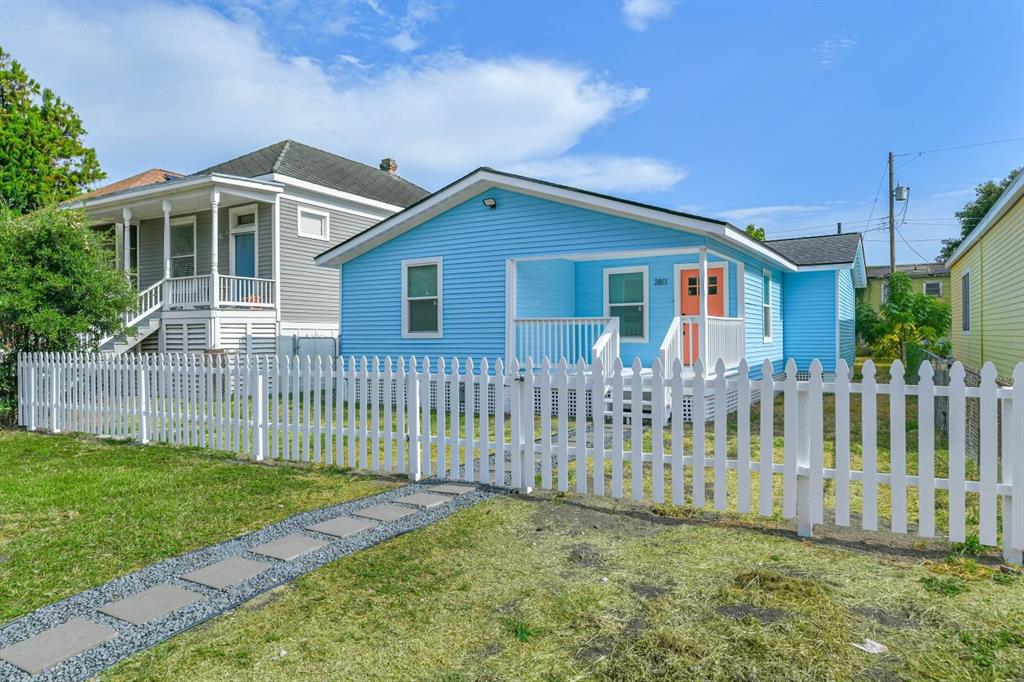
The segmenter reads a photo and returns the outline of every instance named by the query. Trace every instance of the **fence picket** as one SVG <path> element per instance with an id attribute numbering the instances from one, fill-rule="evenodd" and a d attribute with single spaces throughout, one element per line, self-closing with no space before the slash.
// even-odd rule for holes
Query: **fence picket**
<path id="1" fill-rule="evenodd" d="M 624 443 L 623 430 L 623 367 L 620 359 L 616 357 L 613 361 L 612 370 L 612 436 L 613 440 L 612 451 L 612 496 L 616 499 L 621 499 L 623 495 L 623 449 Z"/>
<path id="2" fill-rule="evenodd" d="M 568 391 L 569 381 L 567 360 L 563 357 L 558 364 L 555 382 L 557 393 L 557 405 L 556 410 L 558 421 L 557 432 L 558 490 L 565 493 L 568 489 L 569 452 L 568 443 Z"/>
<path id="3" fill-rule="evenodd" d="M 505 485 L 505 452 L 504 441 L 506 405 L 507 400 L 505 388 L 506 384 L 506 369 L 502 358 L 497 358 L 495 364 L 494 380 L 495 392 L 494 412 L 495 416 L 494 447 L 495 466 L 494 475 L 494 484 L 501 486 Z"/>
<path id="4" fill-rule="evenodd" d="M 467 356 L 463 380 L 464 410 L 464 434 L 465 445 L 464 452 L 463 475 L 462 480 L 472 483 L 475 479 L 474 469 L 476 462 L 475 450 L 476 436 L 476 386 L 475 365 L 472 358 Z"/>
<path id="5" fill-rule="evenodd" d="M 491 380 L 489 363 L 487 357 L 481 358 L 478 378 L 479 388 L 480 425 L 479 430 L 479 466 L 478 479 L 480 483 L 488 484 L 492 482 L 490 462 L 490 410 L 489 405 Z"/>
<path id="6" fill-rule="evenodd" d="M 681 358 L 675 357 L 672 363 L 672 370 L 671 387 L 673 398 L 671 402 L 672 413 L 671 426 L 671 470 L 672 504 L 679 506 L 684 505 L 684 465 L 685 459 L 684 424 L 684 384 L 683 369 Z"/>
<path id="7" fill-rule="evenodd" d="M 707 463 L 706 454 L 706 376 L 705 365 L 699 356 L 693 368 L 692 431 L 692 488 L 691 495 L 692 505 L 698 508 L 705 507 L 705 476 Z"/>
<path id="8" fill-rule="evenodd" d="M 997 493 L 998 423 L 996 369 L 992 362 L 987 362 L 982 366 L 979 405 L 980 423 L 979 460 L 980 470 L 979 509 L 980 513 L 979 526 L 979 538 L 982 545 L 997 545 Z"/>
<path id="9" fill-rule="evenodd" d="M 849 526 L 850 518 L 850 378 L 849 367 L 845 359 L 840 358 L 838 363 L 835 384 L 835 466 L 836 470 L 835 487 L 835 523 L 840 526 Z"/>
<path id="10" fill-rule="evenodd" d="M 406 404 L 408 429 L 408 475 L 410 480 L 414 482 L 419 480 L 421 476 L 422 446 L 420 435 L 421 430 L 419 422 L 419 403 L 421 390 L 419 382 L 419 375 L 415 356 L 411 356 L 406 379 L 405 392 L 407 396 Z M 400 359 L 400 371 L 403 366 Z"/>
<path id="11" fill-rule="evenodd" d="M 576 483 L 576 492 L 584 495 L 587 491 L 587 397 L 586 380 L 587 374 L 585 361 L 582 357 L 577 359 L 575 371 L 574 430 L 573 449 Z"/>
<path id="12" fill-rule="evenodd" d="M 862 528 L 866 530 L 877 530 L 878 505 L 877 488 L 877 407 L 875 375 L 876 370 L 873 361 L 869 359 L 864 364 L 862 368 L 861 407 L 862 431 Z"/>
<path id="13" fill-rule="evenodd" d="M 823 398 L 823 369 L 819 360 L 813 359 L 810 368 L 810 377 L 808 387 L 809 449 L 809 490 L 810 515 L 812 523 L 821 524 L 824 520 L 824 450 L 823 431 L 824 421 Z"/>
<path id="14" fill-rule="evenodd" d="M 966 498 L 965 482 L 966 478 L 965 444 L 966 430 L 966 411 L 965 370 L 961 362 L 955 362 L 949 372 L 949 461 L 948 470 L 949 538 L 951 542 L 963 542 L 966 538 L 965 502 Z"/>
<path id="15" fill-rule="evenodd" d="M 449 471 L 448 475 L 451 480 L 458 480 L 460 476 L 460 442 L 460 396 L 459 392 L 461 383 L 460 370 L 460 363 L 458 358 L 453 358 L 451 365 L 448 388 L 449 404 L 449 440 L 450 448 Z"/>
<path id="16" fill-rule="evenodd" d="M 741 359 L 737 372 L 736 388 L 737 393 L 737 510 L 741 513 L 749 513 L 751 508 L 752 496 L 750 476 L 751 466 L 751 436 L 750 432 L 751 386 L 748 365 L 746 359 Z"/>
<path id="17" fill-rule="evenodd" d="M 664 449 L 664 426 L 666 401 L 665 396 L 665 379 L 661 359 L 657 356 L 652 363 L 651 392 L 652 416 L 651 415 L 652 447 L 651 459 L 652 465 L 652 500 L 656 503 L 664 503 L 664 478 L 665 474 Z"/>
<path id="18" fill-rule="evenodd" d="M 890 367 L 889 395 L 890 429 L 890 459 L 891 531 L 898 533 L 907 533 L 907 490 L 906 467 L 906 433 L 904 364 L 897 358 Z"/>
<path id="19" fill-rule="evenodd" d="M 917 402 L 918 414 L 918 532 L 921 537 L 935 537 L 935 472 L 934 449 L 935 445 L 934 434 L 934 370 L 929 362 L 924 362 L 919 369 L 918 394 Z"/>
<path id="20" fill-rule="evenodd" d="M 539 390 L 541 403 L 540 410 L 541 434 L 540 454 L 541 458 L 541 487 L 549 491 L 552 487 L 552 380 L 552 368 L 549 358 L 545 357 L 541 364 L 541 369 Z M 562 476 L 561 466 L 559 466 L 559 478 Z M 560 439 L 562 434 L 560 428 L 558 435 Z"/>
<path id="21" fill-rule="evenodd" d="M 643 460 L 642 456 L 643 388 L 642 365 L 638 357 L 634 357 L 631 369 L 630 386 L 630 434 L 631 448 L 630 475 L 632 499 L 640 501 L 643 497 Z"/>
<path id="22" fill-rule="evenodd" d="M 384 455 L 384 469 L 388 472 L 394 472 L 393 437 L 393 425 L 392 412 L 394 401 L 394 378 L 392 360 L 390 356 L 385 358 L 383 379 L 382 383 L 383 423 Z"/>
<path id="23" fill-rule="evenodd" d="M 762 365 L 760 384 L 759 441 L 759 513 L 763 516 L 773 515 L 774 499 L 774 405 L 775 398 L 774 387 L 774 368 L 771 360 L 765 359 Z"/>
<path id="24" fill-rule="evenodd" d="M 605 370 L 602 360 L 599 356 L 594 358 L 591 368 L 592 375 L 591 398 L 591 408 L 593 451 L 592 465 L 593 475 L 593 490 L 595 495 L 605 496 L 605 411 L 604 398 L 606 385 L 605 380 Z"/>
<path id="25" fill-rule="evenodd" d="M 728 406 L 727 391 L 727 381 L 725 375 L 725 364 L 720 357 L 716 362 L 714 384 L 715 397 L 713 442 L 714 452 L 714 482 L 713 501 L 715 509 L 723 512 L 727 506 L 727 454 L 726 449 L 728 444 L 727 423 L 727 410 Z"/>
<path id="26" fill-rule="evenodd" d="M 411 470 L 407 463 L 410 440 L 406 435 L 406 397 L 408 393 L 408 382 L 404 357 L 399 357 L 395 378 L 396 408 L 396 448 L 397 470 L 400 474 Z M 341 458 L 340 432 L 341 416 L 341 401 L 338 406 L 339 442 L 337 460 Z M 409 427 L 408 435 L 413 435 L 413 429 Z M 340 392 L 340 383 L 338 391 Z"/>
<path id="27" fill-rule="evenodd" d="M 423 369 L 419 384 L 420 391 L 419 406 L 422 412 L 421 417 L 421 430 L 420 434 L 421 442 L 421 476 L 430 477 L 432 473 L 431 435 L 432 431 L 430 405 L 431 407 L 430 393 L 431 381 L 430 360 L 428 355 L 423 357 Z M 440 424 L 440 413 L 438 413 L 438 423 Z M 440 383 L 440 375 L 438 375 L 438 383 Z M 440 439 L 438 442 L 440 448 Z"/>
<path id="28" fill-rule="evenodd" d="M 786 364 L 784 386 L 784 413 L 792 416 L 784 421 L 783 476 L 783 518 L 792 518 L 796 516 L 797 508 L 797 472 L 799 448 L 799 433 L 801 428 L 798 405 L 799 397 L 798 391 L 797 368 L 795 361 L 791 358 Z"/>

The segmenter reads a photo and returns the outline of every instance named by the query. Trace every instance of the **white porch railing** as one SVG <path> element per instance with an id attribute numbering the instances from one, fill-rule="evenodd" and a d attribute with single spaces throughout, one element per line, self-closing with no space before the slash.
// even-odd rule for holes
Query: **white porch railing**
<path id="1" fill-rule="evenodd" d="M 707 316 L 706 342 L 707 354 L 706 367 L 713 367 L 718 359 L 722 359 L 727 369 L 736 369 L 745 354 L 744 318 L 719 317 Z M 667 332 L 659 349 L 659 356 L 664 367 L 669 367 L 676 358 L 680 359 L 684 366 L 693 366 L 701 354 L 701 316 L 679 316 L 674 319 Z"/>
<path id="2" fill-rule="evenodd" d="M 611 367 L 615 359 L 619 358 L 620 352 L 619 319 L 616 317 L 611 317 L 604 331 L 594 344 L 591 351 L 591 363 L 600 358 L 603 367 Z"/>
<path id="3" fill-rule="evenodd" d="M 528 356 L 538 363 L 544 358 L 566 358 L 571 364 L 582 358 L 589 364 L 593 347 L 604 333 L 613 318 L 607 317 L 589 317 L 567 318 L 520 318 L 513 320 L 515 356 L 523 363 Z M 616 332 L 616 358 L 618 353 Z"/>
<path id="4" fill-rule="evenodd" d="M 122 320 L 125 326 L 129 327 L 133 326 L 163 306 L 163 285 L 164 281 L 160 280 L 138 293 L 136 304 L 133 309 L 126 311 L 122 314 Z"/>
<path id="5" fill-rule="evenodd" d="M 219 304 L 224 305 L 257 308 L 264 308 L 273 307 L 275 303 L 274 295 L 275 291 L 274 280 L 255 278 L 219 275 Z"/>
<path id="6" fill-rule="evenodd" d="M 198 275 L 196 276 L 173 278 L 166 281 L 168 291 L 166 297 L 168 307 L 172 309 L 186 309 L 208 307 L 211 303 L 211 275 Z"/>

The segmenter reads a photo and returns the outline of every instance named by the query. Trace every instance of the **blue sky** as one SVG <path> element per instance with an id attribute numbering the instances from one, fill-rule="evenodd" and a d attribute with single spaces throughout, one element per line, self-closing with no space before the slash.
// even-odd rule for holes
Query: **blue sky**
<path id="1" fill-rule="evenodd" d="M 598 2 L 457 2 L 438 0 L 300 2 L 132 3 L 28 3 L 0 0 L 0 42 L 31 74 L 69 100 L 82 116 L 105 169 L 113 180 L 154 166 L 188 172 L 284 138 L 293 138 L 372 164 L 386 155 L 398 158 L 400 173 L 432 190 L 480 165 L 490 165 L 670 207 L 765 226 L 770 238 L 831 232 L 837 220 L 853 231 L 877 226 L 886 209 L 885 188 L 878 192 L 887 150 L 906 153 L 1024 137 L 1024 3 L 702 3 L 637 0 Z M 1024 140 L 898 158 L 898 179 L 912 188 L 897 252 L 900 262 L 934 258 L 940 239 L 957 231 L 951 215 L 971 196 L 973 186 L 1024 163 Z M 888 259 L 884 232 L 866 232 L 869 262 Z"/>

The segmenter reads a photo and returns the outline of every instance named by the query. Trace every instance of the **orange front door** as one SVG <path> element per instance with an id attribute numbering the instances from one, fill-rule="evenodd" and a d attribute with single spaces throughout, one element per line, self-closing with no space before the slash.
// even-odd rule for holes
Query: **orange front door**
<path id="1" fill-rule="evenodd" d="M 680 289 L 680 307 L 679 314 L 696 316 L 700 314 L 700 290 L 699 283 L 700 269 L 685 269 L 680 271 L 679 283 Z M 723 282 L 724 267 L 708 268 L 708 279 L 707 296 L 708 306 L 707 315 L 712 316 L 725 316 L 725 299 Z M 692 364 L 698 358 L 699 338 L 697 324 L 687 322 L 683 327 L 683 364 Z"/>

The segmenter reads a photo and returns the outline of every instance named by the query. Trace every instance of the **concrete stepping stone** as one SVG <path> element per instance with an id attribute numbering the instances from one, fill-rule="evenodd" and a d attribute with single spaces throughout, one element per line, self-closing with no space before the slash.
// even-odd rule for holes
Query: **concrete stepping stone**
<path id="1" fill-rule="evenodd" d="M 449 502 L 452 498 L 449 496 L 430 493 L 416 493 L 414 494 L 399 498 L 395 501 L 405 504 L 412 505 L 424 508 L 433 508 Z"/>
<path id="2" fill-rule="evenodd" d="M 355 515 L 384 522 L 394 521 L 416 513 L 416 510 L 391 503 L 384 503 L 362 509 L 352 513 Z"/>
<path id="3" fill-rule="evenodd" d="M 183 579 L 218 590 L 223 590 L 256 576 L 271 568 L 273 564 L 266 562 L 253 560 L 242 557 L 235 556 L 220 561 L 200 569 L 181 575 Z"/>
<path id="4" fill-rule="evenodd" d="M 114 638 L 118 635 L 115 630 L 81 617 L 76 617 L 59 626 L 44 631 L 16 644 L 0 649 L 0 658 L 32 675 L 37 675 L 42 671 Z"/>
<path id="5" fill-rule="evenodd" d="M 444 484 L 434 485 L 426 488 L 429 492 L 441 493 L 451 495 L 459 495 L 470 492 L 476 488 L 476 486 L 469 484 L 446 483 Z"/>
<path id="6" fill-rule="evenodd" d="M 327 534 L 341 538 L 345 538 L 375 527 L 379 524 L 373 520 L 348 517 L 339 517 L 305 527 L 309 530 Z"/>
<path id="7" fill-rule="evenodd" d="M 108 603 L 98 609 L 102 613 L 135 625 L 141 625 L 160 618 L 188 605 L 205 599 L 204 595 L 169 584 L 159 584 L 123 599 Z"/>
<path id="8" fill-rule="evenodd" d="M 255 553 L 286 561 L 292 560 L 298 557 L 326 546 L 328 542 L 293 534 L 256 546 L 251 551 Z"/>

